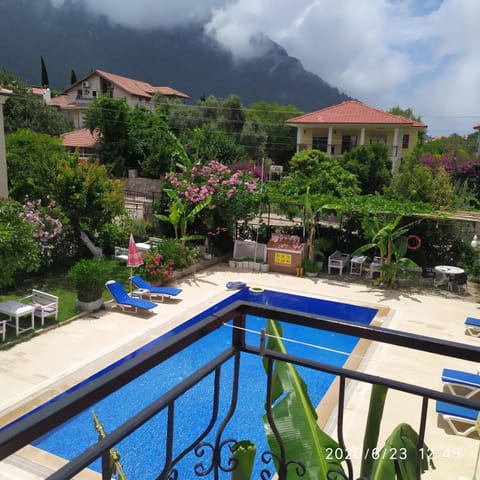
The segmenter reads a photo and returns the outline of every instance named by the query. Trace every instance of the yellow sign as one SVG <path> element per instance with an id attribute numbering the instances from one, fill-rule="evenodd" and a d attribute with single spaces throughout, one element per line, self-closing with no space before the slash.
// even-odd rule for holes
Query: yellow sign
<path id="1" fill-rule="evenodd" d="M 291 254 L 285 253 L 275 252 L 274 263 L 278 265 L 280 265 L 291 266 L 292 262 L 292 258 Z"/>

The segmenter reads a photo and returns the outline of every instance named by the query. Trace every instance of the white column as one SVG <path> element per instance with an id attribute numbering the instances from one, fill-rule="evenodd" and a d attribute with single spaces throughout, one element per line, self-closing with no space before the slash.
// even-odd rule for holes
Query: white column
<path id="1" fill-rule="evenodd" d="M 327 150 L 327 155 L 331 156 L 332 154 L 332 148 L 333 132 L 333 128 L 331 127 L 329 127 L 328 131 Z"/>
<path id="2" fill-rule="evenodd" d="M 398 157 L 398 147 L 399 129 L 397 128 L 394 129 L 393 145 L 393 149 L 392 153 L 395 152 L 395 157 Z"/>
<path id="3" fill-rule="evenodd" d="M 399 129 L 395 127 L 394 132 L 393 143 L 391 155 L 390 157 L 392 161 L 392 173 L 394 173 L 398 171 L 400 167 L 400 161 L 398 144 L 399 134 Z"/>
<path id="4" fill-rule="evenodd" d="M 365 143 L 365 127 L 362 127 L 361 129 L 360 136 L 359 145 L 364 145 Z"/>
<path id="5" fill-rule="evenodd" d="M 0 94 L 0 198 L 8 198 L 8 187 L 7 166 L 6 159 L 5 136 L 4 130 L 3 109 L 3 105 L 7 99 L 7 97 Z"/>
<path id="6" fill-rule="evenodd" d="M 304 127 L 297 127 L 297 143 L 296 152 L 298 153 L 300 148 L 300 144 L 303 144 L 303 135 L 302 128 Z"/>

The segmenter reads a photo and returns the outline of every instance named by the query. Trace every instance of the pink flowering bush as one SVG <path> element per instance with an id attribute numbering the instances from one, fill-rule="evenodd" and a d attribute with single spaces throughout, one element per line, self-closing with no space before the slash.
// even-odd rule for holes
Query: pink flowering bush
<path id="1" fill-rule="evenodd" d="M 39 245 L 41 261 L 44 266 L 52 265 L 56 250 L 61 244 L 64 238 L 64 230 L 63 225 L 56 213 L 56 204 L 51 199 L 47 206 L 42 205 L 42 200 L 29 201 L 27 197 L 19 216 L 34 227 L 33 237 Z"/>
<path id="2" fill-rule="evenodd" d="M 480 159 L 473 159 L 460 155 L 437 154 L 427 153 L 422 154 L 422 164 L 432 170 L 436 170 L 442 166 L 446 172 L 454 176 L 467 177 L 477 177 L 477 169 L 480 163 Z"/>
<path id="3" fill-rule="evenodd" d="M 163 285 L 175 280 L 174 273 L 174 261 L 171 259 L 164 259 L 162 254 L 155 250 L 150 250 L 142 253 L 143 260 L 144 264 L 139 267 L 139 272 L 146 280 Z"/>
<path id="4" fill-rule="evenodd" d="M 174 191 L 180 200 L 189 203 L 193 206 L 211 197 L 211 201 L 208 206 L 199 213 L 193 225 L 195 232 L 212 237 L 218 237 L 217 241 L 221 241 L 221 235 L 232 231 L 237 218 L 247 219 L 255 214 L 257 210 L 254 195 L 257 191 L 259 183 L 259 176 L 246 169 L 239 168 L 235 171 L 229 167 L 217 161 L 211 161 L 205 165 L 197 165 L 180 172 L 171 172 L 165 175 L 165 188 Z"/>

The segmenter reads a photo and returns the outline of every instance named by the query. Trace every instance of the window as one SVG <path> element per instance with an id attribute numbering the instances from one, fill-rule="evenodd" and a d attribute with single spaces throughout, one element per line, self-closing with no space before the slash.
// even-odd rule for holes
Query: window
<path id="1" fill-rule="evenodd" d="M 92 97 L 96 98 L 97 96 L 97 92 L 96 91 L 92 91 Z"/>
<path id="2" fill-rule="evenodd" d="M 402 148 L 404 149 L 408 149 L 409 147 L 409 134 L 404 134 L 402 138 Z"/>
<path id="3" fill-rule="evenodd" d="M 327 152 L 328 138 L 329 137 L 323 136 L 312 136 L 312 149 L 315 149 L 319 150 L 323 152 Z"/>
<path id="4" fill-rule="evenodd" d="M 342 153 L 349 151 L 354 148 L 357 144 L 357 136 L 355 135 L 342 135 Z"/>

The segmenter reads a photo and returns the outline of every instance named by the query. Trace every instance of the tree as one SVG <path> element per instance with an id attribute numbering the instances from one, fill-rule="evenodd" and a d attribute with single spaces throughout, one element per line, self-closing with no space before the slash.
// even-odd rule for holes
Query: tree
<path id="1" fill-rule="evenodd" d="M 74 70 L 72 68 L 70 75 L 70 85 L 72 85 L 76 83 L 77 81 L 77 76 Z"/>
<path id="2" fill-rule="evenodd" d="M 48 87 L 49 85 L 49 80 L 47 70 L 44 59 L 41 55 L 41 85 L 44 87 Z"/>
<path id="3" fill-rule="evenodd" d="M 192 127 L 199 127 L 206 123 L 212 123 L 232 137 L 237 143 L 239 142 L 246 116 L 244 107 L 238 95 L 230 95 L 225 99 L 218 98 L 211 95 L 205 99 L 198 100 L 196 107 L 192 111 L 193 123 Z M 173 129 L 177 125 L 172 125 Z"/>
<path id="4" fill-rule="evenodd" d="M 113 99 L 106 96 L 102 96 L 93 102 L 90 107 L 86 110 L 85 117 L 85 122 L 90 131 L 98 129 L 101 135 L 98 147 L 98 154 L 101 162 L 108 167 L 113 174 L 120 177 L 125 175 L 128 168 L 138 168 L 138 161 L 133 154 L 133 150 L 129 133 L 130 125 L 130 117 L 131 109 L 127 103 L 125 98 L 121 99 Z"/>
<path id="5" fill-rule="evenodd" d="M 142 176 L 154 178 L 159 178 L 174 167 L 176 159 L 177 140 L 172 136 L 164 117 L 159 110 L 153 112 L 143 107 L 136 107 L 129 113 L 129 118 L 128 137 L 130 141 L 130 149 L 132 157 L 127 163 L 132 166 L 137 165 Z"/>
<path id="6" fill-rule="evenodd" d="M 478 133 L 472 133 L 466 137 L 454 134 L 444 137 L 431 139 L 425 142 L 421 147 L 422 153 L 427 153 L 441 155 L 446 155 L 464 160 L 473 159 L 477 156 L 478 137 Z"/>
<path id="7" fill-rule="evenodd" d="M 72 155 L 66 159 L 58 173 L 55 181 L 53 198 L 59 203 L 69 220 L 77 239 L 80 238 L 80 232 L 85 231 L 92 234 L 97 230 L 99 231 L 104 224 L 109 223 L 124 211 L 123 200 L 123 185 L 121 181 L 110 179 L 106 167 L 96 162 L 80 162 Z"/>
<path id="8" fill-rule="evenodd" d="M 182 132 L 179 139 L 184 146 L 187 153 L 191 160 L 195 164 L 207 164 L 211 161 L 217 161 L 224 164 L 232 165 L 233 163 L 241 161 L 245 159 L 245 152 L 244 148 L 238 145 L 229 135 L 214 124 L 210 123 L 206 123 L 200 127 Z"/>
<path id="9" fill-rule="evenodd" d="M 369 145 L 357 146 L 350 151 L 343 154 L 342 161 L 342 165 L 349 171 L 356 175 L 359 181 L 361 188 L 361 194 L 383 193 L 384 188 L 389 185 L 392 178 L 391 170 L 392 166 L 391 160 L 388 154 L 388 147 L 382 142 L 375 141 Z"/>
<path id="10" fill-rule="evenodd" d="M 398 106 L 390 108 L 389 113 L 411 119 L 418 122 L 422 122 L 421 117 L 414 114 L 412 108 L 403 109 Z M 424 143 L 426 136 L 426 130 L 422 130 L 418 132 L 419 144 Z"/>
<path id="11" fill-rule="evenodd" d="M 4 127 L 6 133 L 11 133 L 21 129 L 29 129 L 38 133 L 43 133 L 55 136 L 70 130 L 73 128 L 73 123 L 55 109 L 48 106 L 42 98 L 32 93 L 30 89 L 18 78 L 4 69 L 0 69 L 0 85 L 12 90 L 14 94 L 7 99 L 4 106 Z"/>
<path id="12" fill-rule="evenodd" d="M 0 277 L 0 286 L 3 287 L 14 285 L 16 275 L 22 272 L 29 272 L 36 271 L 40 265 L 40 253 L 38 245 L 35 240 L 34 235 L 35 230 L 33 226 L 24 220 L 21 214 L 21 205 L 17 202 L 11 199 L 0 199 L 0 260 L 2 267 L 2 274 Z"/>
<path id="13" fill-rule="evenodd" d="M 246 117 L 245 110 L 238 95 L 230 94 L 226 99 L 221 100 L 217 112 L 216 122 L 218 126 L 234 139 L 239 144 L 241 133 L 243 129 Z"/>
<path id="14" fill-rule="evenodd" d="M 244 123 L 240 139 L 240 143 L 246 152 L 249 159 L 254 161 L 260 164 L 265 155 L 265 151 L 267 136 L 260 122 L 256 119 L 248 120 Z"/>
<path id="15" fill-rule="evenodd" d="M 296 148 L 296 129 L 284 123 L 285 120 L 301 115 L 303 112 L 291 105 L 270 104 L 265 101 L 253 103 L 247 110 L 246 121 L 257 120 L 260 124 L 261 128 L 266 135 L 265 155 L 274 164 L 285 166 L 290 159 L 295 154 Z"/>
<path id="16" fill-rule="evenodd" d="M 452 181 L 445 177 L 443 169 L 430 169 L 424 166 L 419 158 L 419 152 L 414 152 L 407 156 L 402 163 L 400 170 L 393 178 L 390 186 L 386 188 L 385 193 L 388 198 L 410 200 L 408 201 L 431 203 L 434 208 L 439 209 L 446 208 L 451 204 L 453 191 L 452 185 Z"/>
<path id="17" fill-rule="evenodd" d="M 8 170 L 9 194 L 12 198 L 22 203 L 27 195 L 32 199 L 47 202 L 52 196 L 53 188 L 55 184 L 59 170 L 68 156 L 59 139 L 43 134 L 24 129 L 20 129 L 13 133 L 6 135 L 7 166 Z"/>
<path id="18" fill-rule="evenodd" d="M 328 157 L 325 153 L 318 150 L 304 150 L 294 155 L 290 163 L 290 167 L 291 171 L 288 177 L 283 178 L 279 183 L 278 188 L 283 195 L 292 197 L 305 194 L 308 186 L 312 195 L 321 194 L 328 194 L 335 197 L 349 196 L 360 192 L 358 181 L 355 175 L 345 169 L 338 159 Z"/>

